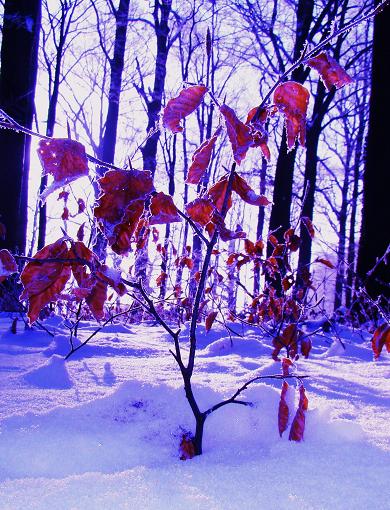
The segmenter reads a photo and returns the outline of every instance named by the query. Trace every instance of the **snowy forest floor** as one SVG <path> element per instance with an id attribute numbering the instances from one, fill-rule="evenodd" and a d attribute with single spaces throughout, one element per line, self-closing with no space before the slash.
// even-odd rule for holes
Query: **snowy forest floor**
<path id="1" fill-rule="evenodd" d="M 244 395 L 254 406 L 229 405 L 212 414 L 206 422 L 203 455 L 188 461 L 179 461 L 178 447 L 183 430 L 194 430 L 193 419 L 183 391 L 179 371 L 170 352 L 171 342 L 162 328 L 155 326 L 109 325 L 65 363 L 63 358 L 69 349 L 68 335 L 59 317 L 50 318 L 45 325 L 55 333 L 54 339 L 42 331 L 20 329 L 16 335 L 10 333 L 11 318 L 4 315 L 0 319 L 0 509 L 18 510 L 39 509 L 158 509 L 281 510 L 285 509 L 384 510 L 389 508 L 388 487 L 390 476 L 390 356 L 384 352 L 379 361 L 373 362 L 369 334 L 338 326 L 337 334 L 346 345 L 345 351 L 336 337 L 313 336 L 313 349 L 309 359 L 298 359 L 296 373 L 310 376 L 305 382 L 309 403 L 304 441 L 297 444 L 288 440 L 288 431 L 280 439 L 277 422 L 281 381 L 271 380 L 251 385 Z M 202 409 L 232 394 L 243 383 L 256 376 L 280 373 L 280 363 L 272 361 L 270 340 L 263 338 L 258 328 L 231 324 L 240 336 L 229 337 L 224 329 L 216 327 L 207 335 L 201 325 L 194 378 L 196 394 Z M 91 323 L 82 323 L 80 338 L 84 338 L 97 327 Z M 186 329 L 182 332 L 182 346 L 186 349 Z"/>

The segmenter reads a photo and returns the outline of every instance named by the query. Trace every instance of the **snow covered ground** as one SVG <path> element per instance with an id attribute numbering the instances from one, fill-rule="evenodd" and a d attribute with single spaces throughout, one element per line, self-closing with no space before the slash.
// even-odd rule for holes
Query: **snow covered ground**
<path id="1" fill-rule="evenodd" d="M 252 407 L 232 405 L 220 409 L 206 421 L 204 455 L 188 461 L 179 461 L 178 446 L 183 430 L 193 430 L 192 417 L 182 389 L 180 376 L 169 350 L 171 342 L 162 328 L 154 326 L 109 325 L 65 363 L 62 358 L 69 348 L 66 330 L 58 318 L 50 318 L 45 325 L 55 333 L 54 339 L 43 331 L 24 331 L 22 325 L 16 335 L 10 333 L 10 317 L 0 317 L 0 509 L 45 509 L 142 509 L 298 510 L 319 509 L 344 510 L 389 509 L 390 449 L 390 356 L 384 352 L 378 362 L 372 362 L 369 335 L 339 327 L 338 334 L 346 344 L 345 352 L 338 340 L 315 336 L 312 354 L 308 360 L 297 361 L 297 373 L 311 376 L 305 382 L 309 404 L 304 442 L 294 443 L 278 436 L 277 418 L 281 381 L 254 383 L 245 393 L 245 398 L 253 403 Z M 200 335 L 195 375 L 196 393 L 203 408 L 230 395 L 247 380 L 259 375 L 280 373 L 280 364 L 270 358 L 271 348 L 258 329 L 231 325 L 240 334 L 230 339 L 225 330 L 216 328 Z M 82 339 L 91 333 L 95 326 L 85 322 L 79 332 Z M 182 341 L 185 348 L 186 336 L 183 330 Z"/>

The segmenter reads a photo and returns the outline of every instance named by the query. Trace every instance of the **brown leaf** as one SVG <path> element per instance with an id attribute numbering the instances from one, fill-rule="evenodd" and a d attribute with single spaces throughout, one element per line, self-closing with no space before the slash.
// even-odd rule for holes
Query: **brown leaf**
<path id="1" fill-rule="evenodd" d="M 331 269 L 334 269 L 335 267 L 329 260 L 322 258 L 317 257 L 315 261 L 313 262 L 318 262 L 322 264 Z"/>
<path id="2" fill-rule="evenodd" d="M 182 220 L 178 214 L 176 206 L 174 205 L 172 197 L 161 192 L 160 192 L 152 196 L 150 207 L 151 216 L 149 219 L 149 225 L 160 224 L 166 224 L 175 222 L 179 222 Z"/>
<path id="3" fill-rule="evenodd" d="M 328 91 L 330 91 L 334 85 L 337 89 L 353 82 L 352 78 L 345 71 L 336 60 L 325 52 L 323 52 L 305 62 L 310 67 L 318 71 Z"/>
<path id="4" fill-rule="evenodd" d="M 384 323 L 378 327 L 375 331 L 372 338 L 371 342 L 375 361 L 379 358 L 381 353 L 384 346 L 386 346 L 387 352 L 390 352 L 390 324 Z"/>
<path id="5" fill-rule="evenodd" d="M 307 217 L 301 217 L 300 219 L 302 224 L 304 225 L 309 235 L 312 239 L 315 237 L 315 233 L 312 221 Z"/>
<path id="6" fill-rule="evenodd" d="M 305 390 L 303 385 L 301 384 L 299 389 L 300 393 L 298 408 L 290 429 L 289 440 L 295 441 L 299 442 L 303 440 L 305 427 L 305 412 L 308 408 L 308 400 L 305 394 Z"/>
<path id="7" fill-rule="evenodd" d="M 216 143 L 216 141 L 221 131 L 219 127 L 211 138 L 206 140 L 197 148 L 192 157 L 192 162 L 188 172 L 186 183 L 191 184 L 198 184 L 200 180 L 204 174 L 210 162 L 211 156 Z"/>
<path id="8" fill-rule="evenodd" d="M 220 213 L 223 206 L 228 185 L 228 178 L 224 177 L 216 183 L 208 190 L 207 194 L 209 198 Z M 232 204 L 231 192 L 227 204 L 227 210 L 229 210 Z"/>
<path id="9" fill-rule="evenodd" d="M 55 301 L 64 288 L 71 274 L 71 269 L 70 264 L 62 261 L 42 262 L 30 261 L 25 267 L 20 278 L 24 289 L 19 299 L 28 299 L 28 316 L 30 323 L 35 322 L 38 317 L 40 311 L 51 301 Z M 68 247 L 65 241 L 61 239 L 54 243 L 46 246 L 42 249 L 33 257 L 35 260 L 54 259 L 64 259 L 68 258 Z"/>
<path id="10" fill-rule="evenodd" d="M 220 113 L 224 116 L 229 140 L 231 144 L 234 158 L 237 164 L 240 164 L 245 157 L 249 148 L 253 146 L 253 138 L 250 127 L 239 120 L 236 115 L 233 109 L 224 104 L 220 108 Z"/>
<path id="11" fill-rule="evenodd" d="M 284 115 L 287 134 L 287 140 L 288 150 L 294 147 L 297 138 L 301 146 L 305 146 L 306 128 L 306 117 L 310 94 L 308 90 L 299 83 L 292 81 L 288 81 L 277 86 L 274 93 L 274 102 L 277 107 Z"/>
<path id="12" fill-rule="evenodd" d="M 0 252 L 0 284 L 12 274 L 18 272 L 18 268 L 15 260 L 11 253 L 7 249 L 2 249 Z"/>
<path id="13" fill-rule="evenodd" d="M 80 143 L 76 141 L 68 139 L 40 139 L 38 147 L 38 155 L 43 167 L 43 175 L 51 174 L 54 178 L 54 182 L 48 187 L 44 191 L 41 195 L 41 199 L 45 200 L 48 195 L 57 189 L 83 176 L 88 175 L 88 163 L 84 146 Z"/>
<path id="14" fill-rule="evenodd" d="M 129 251 L 133 235 L 144 209 L 145 200 L 153 190 L 153 183 L 151 173 L 148 171 L 128 170 L 109 170 L 99 181 L 102 193 L 98 200 L 98 205 L 94 210 L 94 214 L 98 221 L 99 226 L 114 251 L 119 254 L 125 254 Z"/>
<path id="15" fill-rule="evenodd" d="M 207 316 L 205 322 L 205 329 L 206 333 L 208 333 L 212 327 L 213 324 L 218 314 L 218 311 L 211 311 Z"/>
<path id="16" fill-rule="evenodd" d="M 182 132 L 183 128 L 180 124 L 181 120 L 193 112 L 201 103 L 208 89 L 202 85 L 195 85 L 182 90 L 178 97 L 169 100 L 163 112 L 162 122 L 164 127 L 169 129 L 174 133 Z"/>
<path id="17" fill-rule="evenodd" d="M 207 225 L 211 220 L 215 207 L 211 200 L 206 198 L 198 198 L 186 205 L 186 211 L 188 215 L 193 221 L 197 223 L 203 227 Z"/>
<path id="18" fill-rule="evenodd" d="M 234 176 L 232 188 L 246 203 L 257 206 L 266 206 L 270 204 L 269 200 L 265 196 L 261 195 L 257 195 L 254 191 L 243 178 L 236 173 Z"/>
<path id="19" fill-rule="evenodd" d="M 278 426 L 280 437 L 282 437 L 283 432 L 287 429 L 289 417 L 289 409 L 288 405 L 286 401 L 286 396 L 289 386 L 287 382 L 283 381 L 280 400 L 279 404 L 278 417 Z"/>

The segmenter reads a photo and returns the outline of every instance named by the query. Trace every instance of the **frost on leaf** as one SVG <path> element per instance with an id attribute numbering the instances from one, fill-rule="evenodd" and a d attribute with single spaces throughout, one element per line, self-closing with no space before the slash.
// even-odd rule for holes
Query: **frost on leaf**
<path id="1" fill-rule="evenodd" d="M 268 138 L 268 134 L 265 128 L 265 124 L 270 113 L 267 108 L 260 108 L 259 114 L 257 120 L 253 122 L 253 120 L 259 109 L 257 106 L 248 112 L 247 118 L 245 124 L 250 127 L 253 139 L 252 147 L 260 147 L 263 155 L 267 161 L 270 161 L 271 157 L 269 148 L 267 144 Z"/>
<path id="2" fill-rule="evenodd" d="M 172 197 L 161 192 L 159 192 L 153 196 L 151 200 L 150 207 L 151 216 L 149 219 L 149 225 L 160 224 L 164 224 L 176 222 L 180 222 L 182 220 L 178 214 L 176 206 L 174 205 Z"/>
<path id="3" fill-rule="evenodd" d="M 38 317 L 39 313 L 49 302 L 54 301 L 64 288 L 71 274 L 71 265 L 63 260 L 68 258 L 68 248 L 66 242 L 61 239 L 54 243 L 46 246 L 34 256 L 35 261 L 30 261 L 25 267 L 20 278 L 24 289 L 19 299 L 28 299 L 28 316 L 30 323 L 35 322 Z M 63 259 L 60 261 L 56 261 L 40 263 L 38 261 L 43 259 Z"/>
<path id="4" fill-rule="evenodd" d="M 38 152 L 39 158 L 43 167 L 43 175 L 51 174 L 54 179 L 53 183 L 45 189 L 41 195 L 41 199 L 45 200 L 48 195 L 59 188 L 83 176 L 88 175 L 88 163 L 84 146 L 80 143 L 76 141 L 68 139 L 41 139 L 38 146 Z"/>
<path id="5" fill-rule="evenodd" d="M 375 361 L 379 358 L 383 348 L 385 345 L 387 352 L 390 352 L 390 325 L 385 323 L 381 324 L 375 331 L 372 338 L 371 342 Z"/>
<path id="6" fill-rule="evenodd" d="M 261 206 L 263 207 L 269 205 L 270 201 L 263 195 L 257 195 L 244 179 L 237 174 L 235 174 L 234 177 L 232 188 L 246 203 L 257 206 Z"/>
<path id="7" fill-rule="evenodd" d="M 304 387 L 301 383 L 299 390 L 300 394 L 298 408 L 296 412 L 295 416 L 290 429 L 289 440 L 296 441 L 298 442 L 303 440 L 305 427 L 305 413 L 308 408 L 308 400 L 306 396 Z"/>
<path id="8" fill-rule="evenodd" d="M 316 56 L 307 60 L 306 64 L 310 67 L 318 71 L 328 91 L 334 86 L 338 89 L 345 85 L 353 82 L 352 78 L 345 71 L 336 60 L 325 52 L 323 52 Z"/>
<path id="9" fill-rule="evenodd" d="M 17 272 L 18 268 L 15 260 L 11 253 L 7 249 L 2 249 L 0 252 L 0 283 L 1 283 L 12 274 Z"/>
<path id="10" fill-rule="evenodd" d="M 284 115 L 287 134 L 287 141 L 288 149 L 292 149 L 294 147 L 296 139 L 298 139 L 300 145 L 305 147 L 306 129 L 306 117 L 310 94 L 308 90 L 300 84 L 292 81 L 288 81 L 279 85 L 275 90 L 274 95 L 274 103 L 277 107 Z"/>
<path id="11" fill-rule="evenodd" d="M 175 133 L 182 132 L 183 128 L 180 124 L 181 120 L 193 112 L 201 103 L 208 89 L 202 85 L 195 85 L 182 90 L 179 95 L 175 98 L 170 99 L 164 109 L 162 118 L 163 126 Z"/>
<path id="12" fill-rule="evenodd" d="M 278 426 L 280 437 L 282 437 L 283 432 L 287 429 L 289 417 L 289 409 L 288 405 L 286 401 L 286 396 L 289 386 L 287 382 L 283 381 L 280 399 L 278 413 Z"/>
<path id="13" fill-rule="evenodd" d="M 211 156 L 216 143 L 218 137 L 221 131 L 219 127 L 211 138 L 206 140 L 197 148 L 192 157 L 192 162 L 189 169 L 187 178 L 185 183 L 192 184 L 198 184 L 207 169 L 210 162 Z"/>
<path id="14" fill-rule="evenodd" d="M 130 249 L 131 240 L 140 218 L 144 210 L 145 200 L 153 190 L 153 183 L 151 173 L 147 171 L 132 170 L 128 171 L 124 170 L 109 170 L 99 181 L 102 193 L 98 199 L 98 206 L 94 209 L 94 214 L 98 221 L 99 227 L 107 239 L 109 244 L 114 251 L 119 254 L 126 254 Z"/>
<path id="15" fill-rule="evenodd" d="M 209 199 L 205 198 L 198 198 L 191 202 L 186 205 L 186 211 L 189 217 L 195 222 L 203 227 L 207 225 L 211 220 L 215 207 L 213 203 Z"/>

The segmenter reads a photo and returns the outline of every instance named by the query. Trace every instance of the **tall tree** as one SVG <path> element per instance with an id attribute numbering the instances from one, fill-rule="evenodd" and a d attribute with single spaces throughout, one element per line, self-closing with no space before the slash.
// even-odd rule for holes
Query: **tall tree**
<path id="1" fill-rule="evenodd" d="M 388 26 L 390 26 L 390 6 L 386 6 L 383 11 L 376 16 L 374 23 L 374 33 L 372 75 L 372 84 L 370 102 L 370 112 L 366 151 L 361 234 L 358 253 L 357 271 L 360 281 L 357 286 L 363 283 L 369 295 L 374 299 L 381 295 L 388 299 L 390 295 L 389 283 L 390 279 L 389 242 L 390 209 L 388 205 L 388 155 L 387 151 L 388 137 L 386 125 L 390 116 L 390 100 L 388 90 L 388 83 L 385 77 L 389 76 L 390 70 Z M 387 250 L 387 258 L 383 258 Z"/>
<path id="2" fill-rule="evenodd" d="M 4 17 L 1 52 L 0 91 L 0 108 L 24 127 L 31 128 L 34 110 L 34 99 L 37 71 L 37 59 L 41 18 L 41 0 L 6 0 L 4 4 Z M 16 252 L 24 253 L 26 245 L 28 178 L 29 168 L 30 137 L 23 134 L 8 130 L 0 130 L 0 152 L 1 156 L 0 189 L 0 222 L 4 224 L 6 230 L 5 239 L 0 239 L 0 247 L 9 249 Z"/>

